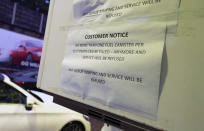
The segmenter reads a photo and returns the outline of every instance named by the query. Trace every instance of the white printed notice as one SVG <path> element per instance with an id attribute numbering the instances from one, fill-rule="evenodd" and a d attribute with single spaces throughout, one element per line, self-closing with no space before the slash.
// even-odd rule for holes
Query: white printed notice
<path id="1" fill-rule="evenodd" d="M 101 105 L 131 113 L 152 117 L 156 115 L 158 103 L 159 90 L 160 74 L 161 62 L 165 36 L 165 26 L 152 24 L 148 23 L 149 24 L 132 24 L 110 25 L 87 27 L 74 27 L 69 30 L 67 41 L 67 46 L 65 56 L 62 65 L 62 84 L 61 89 L 66 93 L 79 97 L 84 100 L 85 99 L 101 104 Z"/>
<path id="2" fill-rule="evenodd" d="M 179 6 L 180 0 L 74 0 L 73 3 L 73 16 L 76 24 L 90 23 L 95 22 L 111 22 L 120 20 L 125 20 L 143 17 L 159 16 L 164 15 L 170 14 L 177 11 L 177 10 Z"/>

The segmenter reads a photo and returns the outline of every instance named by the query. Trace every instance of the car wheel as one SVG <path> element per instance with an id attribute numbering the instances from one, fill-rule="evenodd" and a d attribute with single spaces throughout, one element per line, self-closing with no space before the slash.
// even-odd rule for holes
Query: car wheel
<path id="1" fill-rule="evenodd" d="M 31 62 L 33 62 L 33 59 L 32 54 L 29 53 L 26 58 L 26 61 Z"/>
<path id="2" fill-rule="evenodd" d="M 83 125 L 79 122 L 73 122 L 69 123 L 63 127 L 61 131 L 85 131 L 85 129 Z"/>

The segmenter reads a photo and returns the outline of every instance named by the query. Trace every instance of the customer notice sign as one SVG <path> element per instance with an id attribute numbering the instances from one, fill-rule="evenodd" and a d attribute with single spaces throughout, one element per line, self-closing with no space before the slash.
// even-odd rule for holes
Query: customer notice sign
<path id="1" fill-rule="evenodd" d="M 161 62 L 165 38 L 166 26 L 163 24 L 157 24 L 154 22 L 148 22 L 144 23 L 111 24 L 86 26 L 78 26 L 70 28 L 67 38 L 67 46 L 66 51 L 62 65 L 62 71 L 61 90 L 66 93 L 72 96 L 78 97 L 84 100 L 88 100 L 114 109 L 118 109 L 123 111 L 154 118 L 157 112 L 159 89 Z"/>
<path id="2" fill-rule="evenodd" d="M 162 57 L 165 40 L 167 27 L 169 32 L 173 32 L 177 24 L 177 13 L 180 2 L 180 0 L 73 0 L 72 11 L 73 24 L 67 26 L 68 32 L 67 36 L 66 49 L 62 63 L 61 82 L 60 89 L 65 95 L 70 97 L 75 100 L 80 101 L 92 106 L 96 106 L 97 108 L 109 111 L 120 111 L 116 113 L 130 117 L 125 113 L 143 116 L 154 119 L 156 115 L 158 107 L 160 77 Z"/>

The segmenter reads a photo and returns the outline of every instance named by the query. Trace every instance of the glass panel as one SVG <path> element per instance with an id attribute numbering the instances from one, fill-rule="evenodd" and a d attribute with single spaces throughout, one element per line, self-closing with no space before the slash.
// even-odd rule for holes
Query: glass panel
<path id="1" fill-rule="evenodd" d="M 15 89 L 13 88 L 9 85 L 5 83 L 1 82 L 0 83 L 0 103 L 10 103 L 21 104 L 25 104 L 26 100 L 26 96 L 21 93 Z"/>
<path id="2" fill-rule="evenodd" d="M 42 43 L 38 43 L 30 42 L 26 42 L 26 45 L 32 47 L 42 47 Z"/>

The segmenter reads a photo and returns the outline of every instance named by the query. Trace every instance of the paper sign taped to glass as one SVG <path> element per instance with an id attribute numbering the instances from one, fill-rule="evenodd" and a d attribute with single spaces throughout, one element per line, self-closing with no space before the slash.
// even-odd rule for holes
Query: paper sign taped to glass
<path id="1" fill-rule="evenodd" d="M 180 0 L 74 0 L 73 3 L 73 17 L 75 21 L 75 24 L 83 24 L 99 22 L 115 22 L 125 20 L 130 20 L 143 17 L 149 17 L 160 16 L 164 15 L 164 22 L 167 18 L 169 21 L 169 17 L 165 17 L 169 14 L 171 18 L 173 13 L 177 12 L 180 2 Z"/>
<path id="2" fill-rule="evenodd" d="M 67 38 L 67 46 L 64 59 L 62 63 L 62 73 L 61 90 L 66 93 L 72 96 L 78 97 L 83 100 L 88 100 L 112 109 L 121 110 L 125 112 L 131 113 L 150 118 L 155 118 L 157 110 L 159 93 L 160 73 L 162 56 L 165 37 L 166 25 L 151 23 L 130 24 L 126 23 L 127 24 L 113 24 L 97 26 L 92 26 L 74 27 L 69 30 Z"/>

